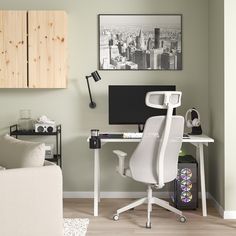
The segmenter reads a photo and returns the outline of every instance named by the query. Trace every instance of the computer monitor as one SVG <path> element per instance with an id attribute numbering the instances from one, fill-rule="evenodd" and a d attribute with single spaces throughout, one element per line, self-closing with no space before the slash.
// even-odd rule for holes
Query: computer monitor
<path id="1" fill-rule="evenodd" d="M 166 115 L 167 109 L 161 109 L 151 108 L 145 105 L 145 97 L 147 92 L 154 91 L 176 91 L 176 85 L 136 85 L 138 86 L 130 85 L 110 85 L 109 88 L 109 124 L 132 124 L 143 125 L 149 117 L 153 116 L 157 116 Z M 175 109 L 173 113 L 175 115 Z"/>

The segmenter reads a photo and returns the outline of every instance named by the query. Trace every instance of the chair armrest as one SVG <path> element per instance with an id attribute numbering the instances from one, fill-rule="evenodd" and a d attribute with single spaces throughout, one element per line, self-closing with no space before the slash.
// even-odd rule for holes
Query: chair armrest
<path id="1" fill-rule="evenodd" d="M 117 155 L 119 160 L 119 164 L 116 169 L 119 174 L 124 177 L 126 177 L 125 174 L 125 159 L 127 156 L 127 154 L 119 150 L 113 150 L 113 153 Z"/>
<path id="2" fill-rule="evenodd" d="M 13 235 L 26 236 L 50 236 L 54 235 L 63 236 L 63 228 L 62 187 L 62 175 L 61 170 L 58 166 L 45 163 L 48 165 L 41 167 L 11 169 L 0 171 L 0 220 L 1 224 L 0 231 L 0 235 L 9 236 Z M 14 227 L 12 227 L 12 222 L 14 222 Z"/>

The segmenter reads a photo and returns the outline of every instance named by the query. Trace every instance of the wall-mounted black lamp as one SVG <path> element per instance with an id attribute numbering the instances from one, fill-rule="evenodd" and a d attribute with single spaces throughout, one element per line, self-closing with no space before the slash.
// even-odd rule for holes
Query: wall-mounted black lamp
<path id="1" fill-rule="evenodd" d="M 90 101 L 89 106 L 90 108 L 94 108 L 96 107 L 96 103 L 92 100 L 92 98 L 89 82 L 89 78 L 91 78 L 91 76 L 94 80 L 96 82 L 100 80 L 101 80 L 101 78 L 98 72 L 96 71 L 95 71 L 90 74 L 92 75 L 86 76 L 85 76 L 87 81 L 88 91 L 89 91 Z"/>

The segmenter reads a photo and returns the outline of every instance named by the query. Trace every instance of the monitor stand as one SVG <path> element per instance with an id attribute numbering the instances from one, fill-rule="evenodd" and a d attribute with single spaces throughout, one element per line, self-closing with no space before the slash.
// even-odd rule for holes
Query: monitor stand
<path id="1" fill-rule="evenodd" d="M 142 133 L 144 129 L 144 126 L 146 125 L 142 124 L 138 124 L 138 132 Z"/>

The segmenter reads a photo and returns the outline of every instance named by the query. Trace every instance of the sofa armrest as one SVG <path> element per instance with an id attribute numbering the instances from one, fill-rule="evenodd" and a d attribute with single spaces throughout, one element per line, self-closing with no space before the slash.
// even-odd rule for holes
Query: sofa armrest
<path id="1" fill-rule="evenodd" d="M 1 224 L 0 231 L 0 235 L 9 236 L 15 235 L 20 236 L 59 236 L 63 235 L 63 215 L 62 192 L 62 175 L 60 167 L 46 163 L 48 165 L 41 167 L 11 169 L 0 171 L 0 220 Z"/>

